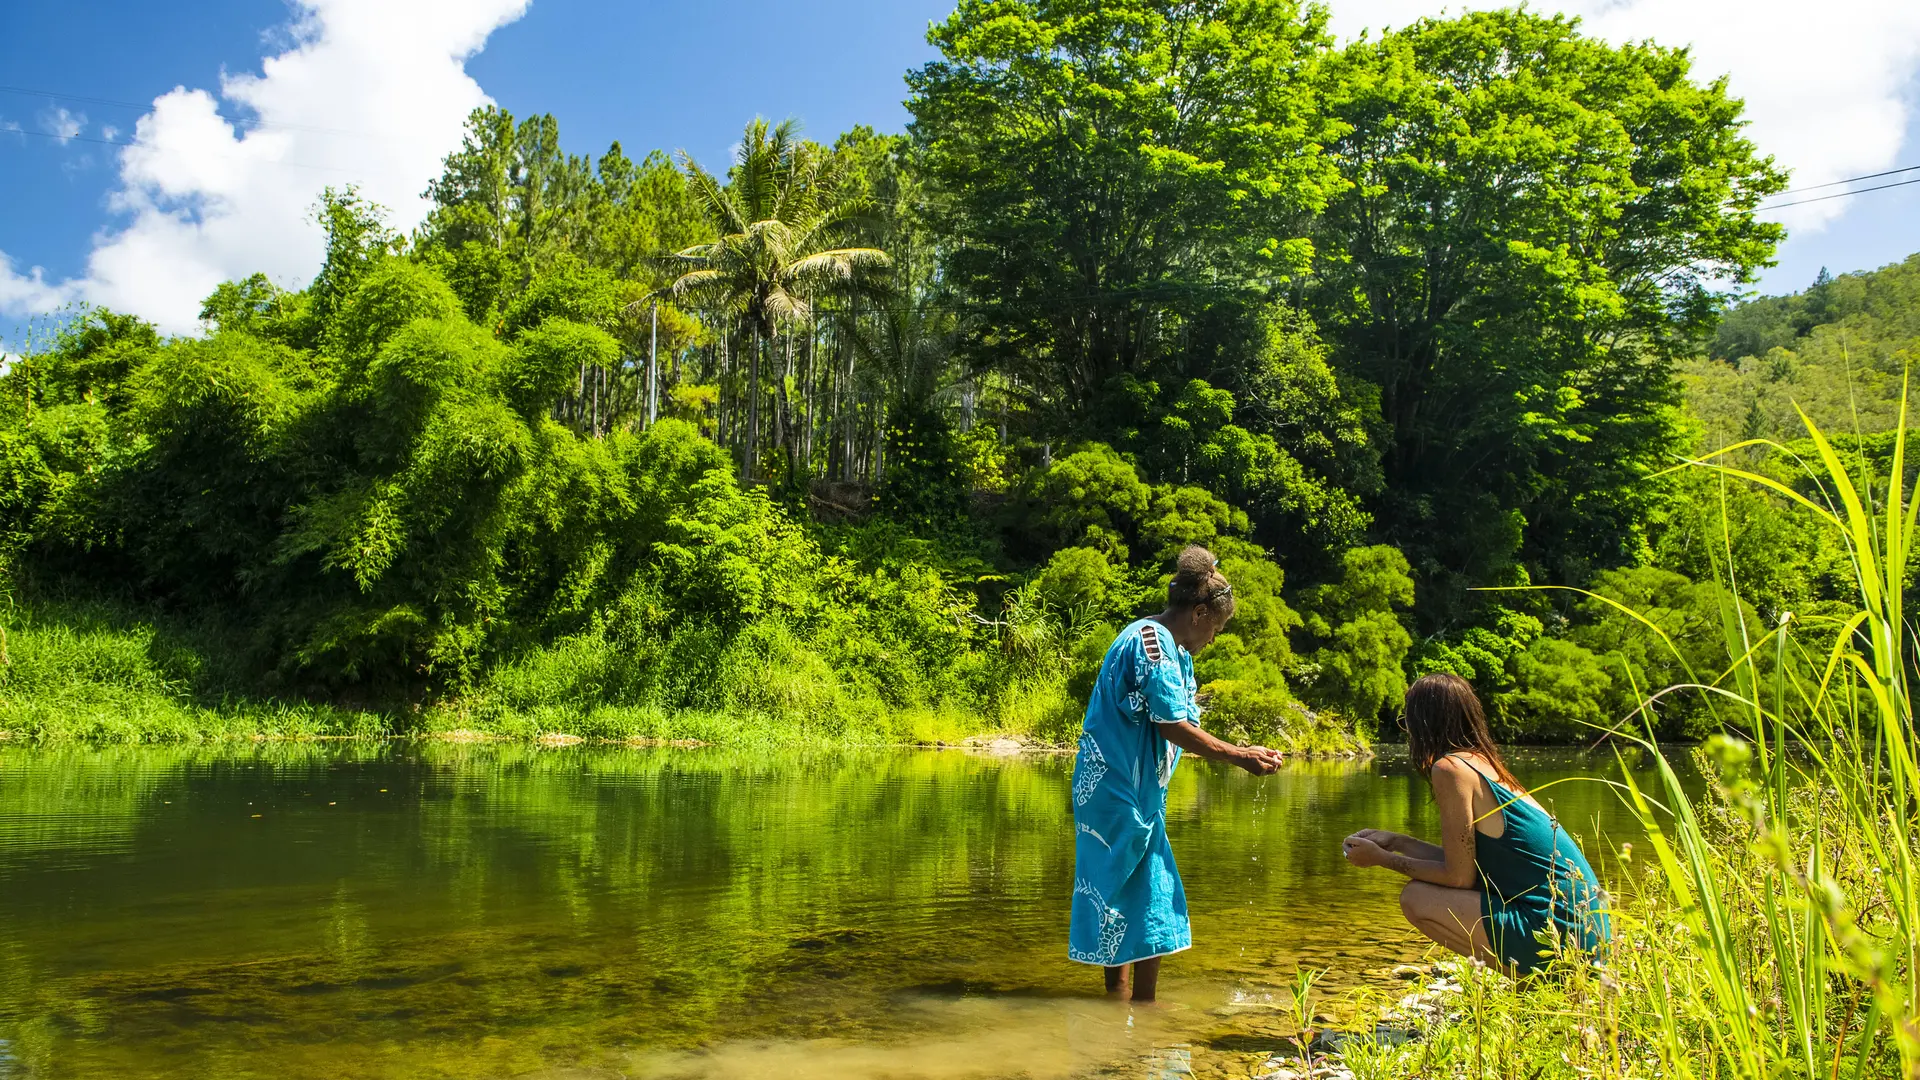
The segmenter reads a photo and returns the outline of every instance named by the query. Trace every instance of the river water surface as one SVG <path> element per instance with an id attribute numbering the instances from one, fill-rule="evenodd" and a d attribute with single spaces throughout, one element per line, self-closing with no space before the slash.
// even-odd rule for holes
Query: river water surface
<path id="1" fill-rule="evenodd" d="M 0 747 L 0 1077 L 773 1077 L 909 1078 L 1243 1075 L 1280 1045 L 1277 1010 L 1296 965 L 1326 970 L 1330 996 L 1425 951 L 1397 922 L 1397 877 L 1347 866 L 1338 840 L 1360 826 L 1432 836 L 1436 819 L 1426 786 L 1396 761 L 1298 763 L 1267 779 L 1188 759 L 1170 792 L 1169 832 L 1188 890 L 1196 947 L 1165 962 L 1161 1008 L 1132 1010 L 1101 1000 L 1098 972 L 1065 959 L 1072 863 L 1069 756 L 983 757 L 957 751 L 744 752 L 714 749 L 548 749 L 397 742 L 209 749 Z M 1610 852 L 1638 832 L 1616 797 L 1597 783 L 1563 783 L 1540 793 L 1607 877 L 1617 869 Z M 1520 753 L 1513 765 L 1524 783 L 1616 773 L 1612 758 Z"/>

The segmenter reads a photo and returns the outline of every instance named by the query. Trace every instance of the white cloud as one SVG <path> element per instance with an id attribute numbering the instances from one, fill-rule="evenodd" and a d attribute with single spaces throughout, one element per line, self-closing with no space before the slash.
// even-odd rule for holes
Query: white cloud
<path id="1" fill-rule="evenodd" d="M 51 313 L 76 298 L 78 291 L 77 283 L 48 283 L 41 268 L 35 267 L 23 274 L 16 271 L 5 252 L 0 252 L 0 312 L 23 314 Z"/>
<path id="2" fill-rule="evenodd" d="M 1568 0 L 1533 5 L 1535 10 L 1562 10 L 1582 17 L 1585 32 L 1615 42 L 1651 39 L 1663 45 L 1691 46 L 1698 81 L 1727 75 L 1731 94 L 1745 99 L 1749 138 L 1792 172 L 1792 187 L 1804 187 L 1920 162 L 1899 160 L 1908 117 L 1920 79 L 1920 5 L 1910 0 L 1829 0 L 1811 13 L 1805 4 L 1776 0 Z M 1333 28 L 1342 38 L 1408 24 L 1421 16 L 1511 5 L 1493 2 L 1431 3 L 1420 0 L 1332 0 Z M 1784 210 L 1772 216 L 1797 232 L 1815 231 L 1845 212 L 1853 200 L 1839 199 Z"/>
<path id="3" fill-rule="evenodd" d="M 62 107 L 42 111 L 38 117 L 43 131 L 54 136 L 59 143 L 66 145 L 76 136 L 80 135 L 86 127 L 87 119 L 84 113 L 74 113 Z"/>
<path id="4" fill-rule="evenodd" d="M 110 142 L 117 140 L 121 132 L 119 128 L 110 124 L 102 127 L 100 134 L 103 139 Z"/>
<path id="5" fill-rule="evenodd" d="M 521 16 L 530 0 L 304 0 L 284 51 L 265 60 L 260 72 L 223 76 L 218 93 L 181 87 L 159 97 L 136 125 L 133 142 L 119 152 L 120 184 L 110 201 L 125 221 L 96 235 L 85 274 L 73 281 L 48 282 L 37 267 L 22 275 L 0 252 L 0 314 L 45 311 L 76 298 L 143 316 L 176 334 L 196 329 L 200 301 L 221 281 L 261 271 L 283 285 L 302 287 L 321 265 L 324 238 L 308 214 L 323 187 L 357 184 L 364 196 L 388 208 L 395 226 L 412 227 L 429 208 L 419 194 L 439 171 L 442 156 L 458 145 L 465 115 L 490 100 L 463 68 L 495 29 Z M 251 114 L 259 123 L 232 123 L 217 113 Z"/>

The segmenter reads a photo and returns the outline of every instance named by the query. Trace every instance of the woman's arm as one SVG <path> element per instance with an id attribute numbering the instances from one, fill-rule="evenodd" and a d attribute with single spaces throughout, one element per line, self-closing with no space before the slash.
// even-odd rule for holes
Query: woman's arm
<path id="1" fill-rule="evenodd" d="M 1439 849 L 1430 844 L 1419 844 L 1420 851 L 1393 851 L 1358 833 L 1348 838 L 1343 844 L 1348 860 L 1356 866 L 1384 866 L 1410 878 L 1452 888 L 1470 888 L 1476 883 L 1475 838 L 1472 809 L 1480 775 L 1470 767 L 1453 759 L 1442 759 L 1433 766 L 1430 776 L 1440 813 L 1443 844 Z"/>
<path id="2" fill-rule="evenodd" d="M 1229 762 L 1257 775 L 1272 774 L 1277 768 L 1281 759 L 1277 753 L 1263 747 L 1244 747 L 1218 739 L 1194 724 L 1176 721 L 1158 723 L 1159 732 L 1170 742 L 1189 752 L 1210 760 Z"/>

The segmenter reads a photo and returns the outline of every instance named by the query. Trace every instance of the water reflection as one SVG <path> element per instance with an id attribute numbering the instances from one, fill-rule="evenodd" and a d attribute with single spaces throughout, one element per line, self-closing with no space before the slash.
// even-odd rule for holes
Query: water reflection
<path id="1" fill-rule="evenodd" d="M 1065 960 L 1064 931 L 1072 862 L 1068 757 L 989 759 L 952 752 L 763 753 L 486 746 L 272 744 L 221 750 L 0 748 L 0 1025 L 0 1069 L 37 1076 L 401 1076 L 590 1075 L 1079 1076 L 1136 1066 L 1172 1076 L 1258 1057 L 1283 1031 L 1276 1004 L 1295 964 L 1332 969 L 1331 990 L 1420 950 L 1394 921 L 1396 880 L 1347 868 L 1337 841 L 1361 825 L 1431 835 L 1437 821 L 1425 786 L 1395 762 L 1298 764 L 1268 779 L 1200 765 L 1183 767 L 1170 798 L 1169 829 L 1190 893 L 1197 947 L 1167 961 L 1163 1009 L 1130 1013 L 1098 999 L 1098 974 Z M 1616 798 L 1596 785 L 1562 784 L 1542 797 L 1579 834 L 1632 836 Z M 1611 768 L 1558 755 L 1515 762 L 1525 782 Z"/>

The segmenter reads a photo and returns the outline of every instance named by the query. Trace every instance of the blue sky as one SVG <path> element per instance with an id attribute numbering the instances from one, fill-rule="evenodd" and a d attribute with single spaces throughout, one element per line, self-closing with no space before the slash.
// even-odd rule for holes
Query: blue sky
<path id="1" fill-rule="evenodd" d="M 179 0 L 164 4 L 75 0 L 0 4 L 0 40 L 40 44 L 12 50 L 0 86 L 0 309 L 0 323 L 76 298 L 136 310 L 183 330 L 207 283 L 256 267 L 294 285 L 317 264 L 316 234 L 300 217 L 323 184 L 361 183 L 406 225 L 421 211 L 416 197 L 471 106 L 489 97 L 515 113 L 554 112 L 569 150 L 597 154 L 616 138 L 636 157 L 650 148 L 681 149 L 720 165 L 747 118 L 796 116 L 822 140 L 858 122 L 896 131 L 904 125 L 902 72 L 932 56 L 924 31 L 951 8 L 951 0 L 822 0 L 813 4 L 480 0 L 322 0 L 294 9 L 279 0 Z M 1902 3 L 1855 0 L 1813 33 L 1778 0 L 1564 0 L 1600 35 L 1693 42 L 1703 75 L 1728 71 L 1755 114 L 1754 137 L 1811 183 L 1920 162 L 1920 20 Z M 1801 209 L 1768 291 L 1800 288 L 1824 265 L 1837 272 L 1880 265 L 1920 249 L 1920 184 Z M 1334 4 L 1336 29 L 1345 35 L 1440 9 L 1428 0 L 1354 0 Z M 152 152 L 130 155 L 94 140 L 125 142 L 144 115 Z M 230 127 L 220 116 L 266 118 L 258 128 Z"/>

